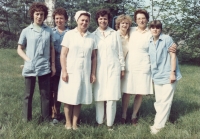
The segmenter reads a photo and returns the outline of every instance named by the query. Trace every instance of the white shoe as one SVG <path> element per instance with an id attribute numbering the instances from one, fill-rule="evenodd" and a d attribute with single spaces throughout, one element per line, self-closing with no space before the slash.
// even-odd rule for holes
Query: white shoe
<path id="1" fill-rule="evenodd" d="M 161 129 L 162 128 L 158 129 L 153 126 L 150 126 L 150 131 L 151 129 L 150 133 L 154 135 L 158 133 Z"/>

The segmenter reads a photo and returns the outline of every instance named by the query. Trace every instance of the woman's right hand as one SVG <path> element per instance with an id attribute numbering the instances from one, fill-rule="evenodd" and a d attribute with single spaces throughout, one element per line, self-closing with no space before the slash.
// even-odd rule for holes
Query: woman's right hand
<path id="1" fill-rule="evenodd" d="M 68 73 L 67 72 L 63 72 L 62 75 L 62 79 L 64 82 L 68 82 Z"/>
<path id="2" fill-rule="evenodd" d="M 171 73 L 170 76 L 170 83 L 174 83 L 176 80 L 176 78 L 175 73 Z"/>

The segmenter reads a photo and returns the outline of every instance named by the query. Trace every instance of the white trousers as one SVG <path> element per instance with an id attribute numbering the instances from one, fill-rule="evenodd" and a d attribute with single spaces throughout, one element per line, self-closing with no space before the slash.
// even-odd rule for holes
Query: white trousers
<path id="1" fill-rule="evenodd" d="M 108 101 L 106 101 L 106 114 L 107 126 L 112 126 L 114 122 L 116 113 L 116 101 L 110 100 Z M 98 124 L 102 124 L 104 120 L 104 101 L 96 101 L 96 120 Z"/>
<path id="2" fill-rule="evenodd" d="M 155 84 L 155 94 L 156 102 L 154 104 L 154 108 L 155 106 L 156 113 L 154 121 L 154 127 L 159 129 L 164 127 L 167 120 L 168 120 L 171 108 L 173 98 L 175 89 L 176 87 L 177 81 L 172 84 L 168 84 L 158 85 Z"/>

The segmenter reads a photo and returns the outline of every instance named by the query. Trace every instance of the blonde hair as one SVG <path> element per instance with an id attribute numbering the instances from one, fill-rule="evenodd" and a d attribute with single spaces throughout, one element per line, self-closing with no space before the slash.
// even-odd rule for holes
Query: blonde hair
<path id="1" fill-rule="evenodd" d="M 130 16 L 129 15 L 121 14 L 123 15 L 119 15 L 116 19 L 115 22 L 115 26 L 116 30 L 118 30 L 121 22 L 125 20 L 127 20 L 129 24 L 129 27 L 127 31 L 128 37 L 129 37 L 130 32 L 130 28 L 132 24 L 132 20 Z"/>

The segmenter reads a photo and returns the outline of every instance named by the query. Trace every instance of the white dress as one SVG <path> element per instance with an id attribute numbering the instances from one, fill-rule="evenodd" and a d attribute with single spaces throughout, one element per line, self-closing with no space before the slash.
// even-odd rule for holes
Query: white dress
<path id="1" fill-rule="evenodd" d="M 66 62 L 68 77 L 68 81 L 67 83 L 62 80 L 62 74 L 61 72 L 61 76 L 58 89 L 58 101 L 69 104 L 73 105 L 84 104 L 91 104 L 92 102 L 92 84 L 90 83 L 91 65 L 91 61 L 92 51 L 97 48 L 96 47 L 95 41 L 94 39 L 94 35 L 87 31 L 84 35 L 85 36 L 81 36 L 79 31 L 75 28 L 75 29 L 68 31 L 65 35 L 61 44 L 63 46 L 69 48 L 68 54 L 67 55 Z"/>
<path id="2" fill-rule="evenodd" d="M 125 76 L 122 80 L 122 92 L 130 94 L 143 94 L 141 95 L 153 94 L 152 80 L 151 76 L 150 65 L 150 61 L 148 53 L 148 45 L 151 35 L 150 31 L 147 29 L 146 28 L 143 32 L 139 32 L 136 26 L 135 28 L 131 28 L 130 32 L 130 36 L 128 44 L 128 52 L 126 56 L 126 69 Z"/>
<path id="3" fill-rule="evenodd" d="M 94 33 L 98 51 L 97 52 L 97 62 L 96 81 L 94 84 L 94 97 L 95 101 L 120 100 L 121 96 L 120 81 L 121 70 L 124 70 L 125 63 L 124 60 L 120 37 L 115 30 L 114 30 L 109 27 L 104 31 L 105 37 L 103 35 L 102 31 L 100 31 L 98 27 L 96 31 L 94 31 Z"/>

